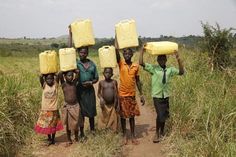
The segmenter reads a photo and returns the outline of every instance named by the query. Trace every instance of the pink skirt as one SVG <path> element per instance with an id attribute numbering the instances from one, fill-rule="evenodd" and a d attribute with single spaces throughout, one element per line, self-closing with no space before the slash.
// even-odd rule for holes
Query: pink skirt
<path id="1" fill-rule="evenodd" d="M 36 133 L 45 134 L 51 134 L 56 133 L 56 131 L 64 130 L 63 129 L 63 125 L 61 120 L 60 119 L 59 111 L 58 110 L 52 111 L 45 111 L 41 110 L 38 121 L 37 122 L 34 128 L 34 129 Z"/>

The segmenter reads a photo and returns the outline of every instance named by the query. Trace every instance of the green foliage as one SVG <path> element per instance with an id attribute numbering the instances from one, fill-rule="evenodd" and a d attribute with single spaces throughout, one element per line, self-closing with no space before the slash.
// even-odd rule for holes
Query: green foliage
<path id="1" fill-rule="evenodd" d="M 35 114 L 38 109 L 40 97 L 39 92 L 35 87 L 35 76 L 31 74 L 24 71 L 20 71 L 21 75 L 0 75 L 0 82 L 1 86 L 0 93 L 0 109 L 1 107 L 0 114 L 0 155 L 7 156 L 11 156 L 19 149 L 21 145 L 25 143 L 27 136 L 31 134 L 34 123 L 37 115 Z"/>
<path id="2" fill-rule="evenodd" d="M 230 51 L 233 47 L 233 34 L 232 32 L 233 28 L 225 29 L 221 29 L 219 25 L 219 24 L 216 23 L 216 27 L 211 26 L 208 24 L 206 24 L 202 23 L 202 25 L 204 33 L 204 41 L 205 49 L 207 50 L 208 54 L 211 59 L 212 69 L 216 68 L 218 69 L 222 69 L 228 67 L 230 64 Z"/>
<path id="3" fill-rule="evenodd" d="M 59 48 L 59 44 L 55 43 L 52 43 L 51 46 L 52 49 L 56 49 Z"/>

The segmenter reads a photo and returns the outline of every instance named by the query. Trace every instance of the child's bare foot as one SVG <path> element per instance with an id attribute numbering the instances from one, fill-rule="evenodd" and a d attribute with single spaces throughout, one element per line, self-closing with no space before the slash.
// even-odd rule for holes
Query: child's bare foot
<path id="1" fill-rule="evenodd" d="M 78 136 L 75 136 L 75 140 L 74 138 L 75 142 L 76 142 L 80 141 L 79 140 Z"/>
<path id="2" fill-rule="evenodd" d="M 138 145 L 140 143 L 137 139 L 133 137 L 132 140 L 131 140 L 133 145 Z"/>
<path id="3" fill-rule="evenodd" d="M 159 143 L 160 141 L 160 137 L 158 133 L 156 133 L 153 139 L 153 143 Z"/>
<path id="4" fill-rule="evenodd" d="M 56 142 L 52 140 L 50 141 L 49 141 L 47 146 L 54 145 L 55 143 Z"/>
<path id="5" fill-rule="evenodd" d="M 80 139 L 77 141 L 83 143 L 87 141 L 88 137 L 87 139 L 87 136 L 83 135 L 80 135 Z"/>
<path id="6" fill-rule="evenodd" d="M 74 143 L 72 141 L 68 141 L 65 146 L 66 147 L 68 147 L 72 145 Z"/>
<path id="7" fill-rule="evenodd" d="M 128 140 L 127 137 L 123 137 L 122 145 L 127 145 L 128 144 Z"/>

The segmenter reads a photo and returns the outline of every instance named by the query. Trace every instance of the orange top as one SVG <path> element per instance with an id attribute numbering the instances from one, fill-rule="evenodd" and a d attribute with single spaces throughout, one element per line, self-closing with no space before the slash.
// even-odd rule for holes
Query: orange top
<path id="1" fill-rule="evenodd" d="M 122 96 L 135 96 L 136 91 L 135 91 L 136 89 L 135 84 L 136 86 L 136 81 L 135 76 L 138 76 L 139 74 L 139 65 L 133 62 L 131 66 L 127 65 L 125 61 L 121 59 L 119 63 L 120 74 L 120 78 L 119 95 Z"/>

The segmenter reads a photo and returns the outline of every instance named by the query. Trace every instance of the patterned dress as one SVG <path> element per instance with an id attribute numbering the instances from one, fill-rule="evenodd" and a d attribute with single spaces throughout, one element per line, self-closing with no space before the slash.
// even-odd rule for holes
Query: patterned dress
<path id="1" fill-rule="evenodd" d="M 42 106 L 37 123 L 36 122 L 35 129 L 34 127 L 35 132 L 43 134 L 50 134 L 57 133 L 55 132 L 63 129 L 63 125 L 60 119 L 59 111 L 57 107 L 58 95 L 58 85 L 55 81 L 53 86 L 49 86 L 45 83 L 43 87 L 42 102 Z"/>

